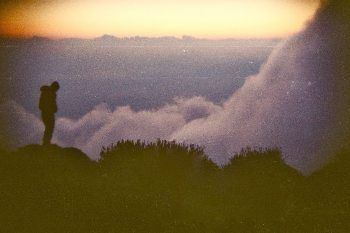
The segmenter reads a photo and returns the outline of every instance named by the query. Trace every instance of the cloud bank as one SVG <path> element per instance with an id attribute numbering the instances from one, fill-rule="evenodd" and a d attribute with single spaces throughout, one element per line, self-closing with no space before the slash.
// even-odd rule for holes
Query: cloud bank
<path id="1" fill-rule="evenodd" d="M 202 145 L 211 159 L 219 164 L 225 164 L 234 153 L 247 146 L 258 147 L 280 147 L 287 163 L 305 173 L 309 173 L 326 161 L 329 155 L 333 154 L 339 148 L 347 144 L 346 139 L 349 135 L 349 112 L 350 100 L 348 92 L 349 88 L 349 63 L 346 58 L 350 53 L 347 47 L 349 40 L 348 11 L 339 9 L 350 9 L 348 2 L 338 1 L 324 4 L 304 31 L 292 37 L 276 48 L 258 74 L 247 78 L 243 86 L 221 105 L 217 105 L 201 97 L 188 99 L 176 98 L 174 102 L 159 109 L 136 112 L 127 107 L 120 107 L 113 110 L 103 104 L 97 106 L 90 112 L 78 120 L 63 118 L 57 120 L 54 141 L 62 145 L 79 147 L 93 158 L 97 159 L 100 148 L 121 139 L 138 139 L 150 141 L 159 138 Z M 23 124 L 17 125 L 23 131 L 20 135 L 26 135 L 27 141 L 36 139 L 42 130 L 39 120 L 12 102 L 6 106 L 12 106 L 17 119 L 22 119 Z"/>

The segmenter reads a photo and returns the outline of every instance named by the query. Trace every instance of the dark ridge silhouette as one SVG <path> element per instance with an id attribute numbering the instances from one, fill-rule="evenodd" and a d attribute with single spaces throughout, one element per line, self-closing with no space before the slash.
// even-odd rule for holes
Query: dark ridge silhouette
<path id="1" fill-rule="evenodd" d="M 223 170 L 230 173 L 241 172 L 249 172 L 250 175 L 259 176 L 271 176 L 272 178 L 276 178 L 276 174 L 280 174 L 282 171 L 284 175 L 300 177 L 301 175 L 298 171 L 293 168 L 289 166 L 283 161 L 281 153 L 279 149 L 259 148 L 252 149 L 254 148 L 247 147 L 242 149 L 240 153 L 236 154 L 231 158 L 230 163 L 224 166 Z"/>
<path id="2" fill-rule="evenodd" d="M 150 142 L 125 140 L 120 141 L 108 147 L 103 147 L 100 154 L 102 164 L 112 164 L 121 160 L 130 160 L 143 159 L 145 160 L 162 162 L 165 164 L 158 164 L 159 167 L 170 166 L 179 166 L 178 169 L 193 168 L 193 166 L 211 169 L 218 169 L 217 165 L 210 160 L 204 153 L 204 148 L 193 144 L 188 145 L 186 144 L 179 144 L 174 141 L 168 141 L 159 139 L 155 142 Z"/>
<path id="3" fill-rule="evenodd" d="M 235 156 L 227 166 L 219 168 L 203 154 L 203 148 L 197 146 L 159 140 L 154 143 L 123 141 L 102 149 L 100 161 L 92 161 L 82 152 L 75 148 L 62 148 L 56 145 L 28 145 L 20 148 L 13 152 L 0 152 L 0 232 L 173 232 L 339 232 L 349 232 L 350 228 L 348 217 L 350 212 L 349 165 L 349 151 L 341 150 L 332 163 L 307 178 L 285 164 L 278 149 L 258 149 L 247 148 Z"/>
<path id="4" fill-rule="evenodd" d="M 75 160 L 83 162 L 91 161 L 87 155 L 79 149 L 72 147 L 63 148 L 55 144 L 45 145 L 44 146 L 36 144 L 30 144 L 32 145 L 27 145 L 19 148 L 14 153 L 20 156 L 23 155 L 29 156 L 33 156 L 37 155 L 41 159 L 42 156 L 55 156 L 60 158 L 69 159 L 70 161 Z"/>

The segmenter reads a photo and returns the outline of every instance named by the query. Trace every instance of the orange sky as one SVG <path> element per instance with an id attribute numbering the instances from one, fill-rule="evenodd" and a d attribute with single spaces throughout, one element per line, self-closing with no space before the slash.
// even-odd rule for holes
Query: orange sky
<path id="1" fill-rule="evenodd" d="M 1 35 L 28 37 L 36 35 L 54 38 L 73 37 L 91 38 L 100 36 L 104 34 L 110 34 L 121 37 L 138 35 L 143 36 L 176 36 L 189 35 L 204 38 L 255 37 L 284 37 L 301 30 L 307 20 L 311 18 L 317 8 L 317 1 L 265 0 L 113 0 L 76 0 L 74 1 L 50 1 L 26 3 L 9 6 L 6 10 L 1 13 L 0 30 Z"/>

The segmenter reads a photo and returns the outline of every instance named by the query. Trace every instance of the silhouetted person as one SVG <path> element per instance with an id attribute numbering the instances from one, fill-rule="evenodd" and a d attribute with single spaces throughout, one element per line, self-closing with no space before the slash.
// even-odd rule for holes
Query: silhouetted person
<path id="1" fill-rule="evenodd" d="M 43 122 L 45 126 L 45 129 L 43 137 L 43 145 L 47 145 L 51 143 L 51 141 L 54 129 L 55 121 L 55 113 L 57 112 L 56 95 L 57 90 L 58 91 L 59 87 L 59 83 L 56 81 L 49 86 L 43 86 L 40 88 L 41 92 L 39 103 L 39 108 L 41 111 L 41 115 Z"/>

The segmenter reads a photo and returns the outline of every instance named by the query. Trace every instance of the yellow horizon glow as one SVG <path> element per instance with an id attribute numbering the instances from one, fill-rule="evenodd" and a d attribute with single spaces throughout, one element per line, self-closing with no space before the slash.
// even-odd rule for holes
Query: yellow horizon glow
<path id="1" fill-rule="evenodd" d="M 203 38 L 218 39 L 220 38 L 285 37 L 302 29 L 306 21 L 312 17 L 318 6 L 317 2 L 306 3 L 275 0 L 203 0 L 179 0 L 175 1 L 167 0 L 122 0 L 116 1 L 104 0 L 79 0 L 72 2 L 67 2 L 25 5 L 21 7 L 15 7 L 6 12 L 0 25 L 0 34 L 11 36 L 28 37 L 36 35 L 57 38 L 71 37 L 92 38 L 107 34 L 123 37 L 139 35 L 152 37 L 167 36 L 177 36 L 188 35 Z"/>

